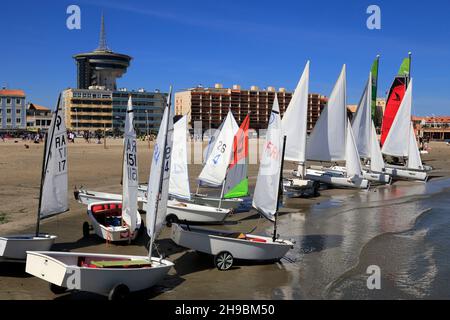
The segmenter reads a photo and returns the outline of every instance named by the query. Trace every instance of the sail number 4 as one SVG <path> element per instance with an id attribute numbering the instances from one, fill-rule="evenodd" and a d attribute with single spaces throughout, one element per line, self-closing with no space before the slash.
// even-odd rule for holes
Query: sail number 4
<path id="1" fill-rule="evenodd" d="M 226 151 L 227 145 L 221 141 L 219 141 L 218 144 L 217 148 L 216 148 L 219 153 L 217 155 L 216 154 L 212 160 L 215 166 L 218 163 L 220 158 L 225 151 Z"/>

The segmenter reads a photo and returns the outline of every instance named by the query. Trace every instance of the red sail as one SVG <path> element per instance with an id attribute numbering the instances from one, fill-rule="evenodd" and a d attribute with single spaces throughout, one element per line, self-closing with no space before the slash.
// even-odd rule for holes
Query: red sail
<path id="1" fill-rule="evenodd" d="M 240 127 L 234 138 L 233 149 L 233 157 L 231 162 L 229 168 L 230 169 L 241 161 L 248 157 L 248 140 L 249 120 L 249 115 L 247 115 Z"/>
<path id="2" fill-rule="evenodd" d="M 381 145 L 383 145 L 391 127 L 393 122 L 401 103 L 405 93 L 406 89 L 405 77 L 396 77 L 390 89 L 384 113 L 382 122 L 381 135 Z"/>

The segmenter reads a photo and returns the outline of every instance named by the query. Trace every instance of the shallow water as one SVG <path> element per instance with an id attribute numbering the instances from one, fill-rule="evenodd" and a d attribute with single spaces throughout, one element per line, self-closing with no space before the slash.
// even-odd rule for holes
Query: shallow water
<path id="1" fill-rule="evenodd" d="M 422 183 L 405 183 L 344 195 L 336 196 L 326 201 L 313 205 L 310 210 L 296 214 L 280 216 L 279 233 L 285 238 L 293 238 L 296 242 L 295 248 L 289 252 L 283 266 L 289 272 L 289 284 L 278 288 L 272 292 L 272 298 L 285 299 L 308 299 L 312 298 L 347 299 L 450 298 L 449 282 L 450 277 L 450 178 Z M 381 290 L 368 290 L 366 283 L 368 276 L 365 271 L 369 265 L 378 265 L 381 269 Z"/>

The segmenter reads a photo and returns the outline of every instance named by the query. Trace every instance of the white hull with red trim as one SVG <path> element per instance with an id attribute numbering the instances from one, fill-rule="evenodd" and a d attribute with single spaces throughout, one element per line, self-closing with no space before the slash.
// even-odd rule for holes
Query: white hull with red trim
<path id="1" fill-rule="evenodd" d="M 138 235 L 142 222 L 139 212 L 137 212 L 137 218 L 136 229 L 132 230 L 127 226 L 122 224 L 121 211 L 121 204 L 116 201 L 103 201 L 99 202 L 92 202 L 88 204 L 87 213 L 89 217 L 96 235 L 104 239 L 104 240 L 113 242 L 134 240 Z"/>
<path id="2" fill-rule="evenodd" d="M 213 255 L 217 255 L 222 252 L 229 252 L 234 259 L 265 261 L 279 260 L 295 245 L 290 241 L 278 239 L 274 241 L 271 237 L 262 236 L 250 234 L 244 234 L 245 238 L 240 238 L 234 237 L 235 233 L 229 231 L 215 230 L 177 224 L 172 224 L 171 239 L 178 245 L 201 252 Z"/>
<path id="3" fill-rule="evenodd" d="M 26 261 L 26 272 L 62 288 L 91 292 L 103 295 L 108 295 L 118 285 L 125 285 L 132 292 L 146 289 L 152 287 L 163 279 L 174 264 L 170 261 L 154 257 L 151 257 L 151 265 L 148 256 L 119 255 L 109 254 L 66 252 L 58 252 L 50 251 L 46 252 L 32 251 L 28 251 Z M 102 263 L 106 261 L 122 261 L 131 265 L 135 260 L 135 267 L 99 267 L 95 265 L 95 261 Z"/>

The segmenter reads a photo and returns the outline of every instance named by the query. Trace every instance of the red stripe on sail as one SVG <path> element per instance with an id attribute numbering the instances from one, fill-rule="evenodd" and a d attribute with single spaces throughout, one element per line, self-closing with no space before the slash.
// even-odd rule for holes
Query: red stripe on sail
<path id="1" fill-rule="evenodd" d="M 249 115 L 247 115 L 234 138 L 233 147 L 233 158 L 230 164 L 229 168 L 231 169 L 234 165 L 238 164 L 240 160 L 245 159 L 248 155 L 248 139 L 249 119 Z"/>
<path id="2" fill-rule="evenodd" d="M 403 98 L 406 90 L 405 79 L 403 78 L 396 78 L 390 90 L 385 110 L 383 117 L 381 132 L 381 145 L 383 145 L 386 139 L 390 129 L 394 120 Z"/>

